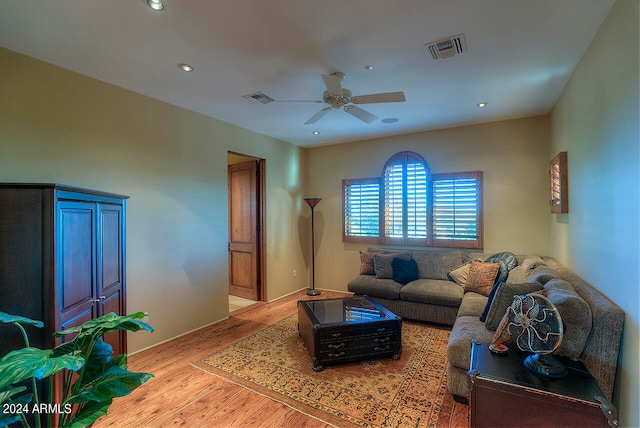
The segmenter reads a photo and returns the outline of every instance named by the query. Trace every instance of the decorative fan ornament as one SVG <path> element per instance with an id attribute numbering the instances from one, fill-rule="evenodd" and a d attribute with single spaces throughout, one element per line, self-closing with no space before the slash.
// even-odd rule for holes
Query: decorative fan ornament
<path id="1" fill-rule="evenodd" d="M 337 72 L 329 75 L 323 74 L 321 75 L 326 88 L 323 94 L 323 99 L 315 101 L 311 100 L 273 100 L 273 102 L 305 102 L 324 103 L 329 105 L 322 109 L 304 123 L 305 125 L 314 124 L 330 111 L 333 109 L 342 109 L 347 113 L 368 124 L 378 121 L 378 117 L 355 105 L 356 104 L 388 103 L 391 102 L 402 102 L 406 101 L 405 96 L 403 92 L 392 92 L 353 96 L 350 90 L 342 87 L 342 82 L 345 76 L 343 73 Z"/>
<path id="2" fill-rule="evenodd" d="M 541 295 L 532 294 L 515 296 L 512 303 L 508 309 L 508 327 L 511 337 L 522 351 L 535 353 L 526 358 L 524 362 L 525 367 L 534 372 L 547 377 L 563 377 L 567 375 L 566 367 L 550 354 L 560 346 L 563 336 L 563 321 L 555 305 L 545 297 Z"/>

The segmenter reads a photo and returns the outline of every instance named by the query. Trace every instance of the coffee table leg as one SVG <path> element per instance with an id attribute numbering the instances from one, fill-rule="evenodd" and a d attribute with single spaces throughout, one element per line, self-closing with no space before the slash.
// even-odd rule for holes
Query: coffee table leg
<path id="1" fill-rule="evenodd" d="M 312 368 L 314 372 L 319 372 L 323 371 L 324 367 L 323 365 L 319 364 L 317 358 L 313 358 L 313 361 Z"/>

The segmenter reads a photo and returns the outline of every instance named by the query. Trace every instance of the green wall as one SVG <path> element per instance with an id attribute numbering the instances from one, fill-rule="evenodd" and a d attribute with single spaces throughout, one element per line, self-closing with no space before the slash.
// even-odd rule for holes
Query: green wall
<path id="1" fill-rule="evenodd" d="M 300 148 L 12 52 L 0 48 L 0 182 L 55 182 L 129 195 L 127 214 L 128 311 L 148 311 L 150 323 L 157 329 L 153 334 L 129 334 L 129 350 L 136 351 L 228 317 L 227 232 L 227 152 L 232 151 L 266 159 L 267 177 L 267 298 L 271 300 L 305 287 L 308 268 L 304 256 L 298 226 L 302 207 L 299 174 L 305 155 Z M 295 278 L 287 273 L 294 267 L 301 273 Z"/>
<path id="2" fill-rule="evenodd" d="M 640 387 L 639 361 L 640 301 L 640 251 L 640 198 L 639 73 L 639 2 L 635 0 L 618 0 L 593 40 L 552 112 L 552 156 L 561 151 L 568 151 L 569 193 L 569 214 L 551 216 L 550 230 L 551 242 L 550 253 L 610 298 L 626 312 L 622 351 L 619 361 L 614 399 L 620 413 L 620 426 L 640 427 L 639 405 Z"/>

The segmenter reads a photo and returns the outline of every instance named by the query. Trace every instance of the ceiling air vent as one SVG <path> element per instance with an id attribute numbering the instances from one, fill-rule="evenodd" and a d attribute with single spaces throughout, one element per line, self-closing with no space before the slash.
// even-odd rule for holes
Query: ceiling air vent
<path id="1" fill-rule="evenodd" d="M 431 56 L 434 60 L 447 58 L 466 52 L 467 48 L 464 34 L 460 34 L 452 37 L 441 39 L 435 42 L 427 43 L 424 45 L 428 50 Z"/>
<path id="2" fill-rule="evenodd" d="M 267 104 L 274 101 L 274 99 L 269 96 L 264 94 L 261 92 L 255 92 L 257 93 L 249 94 L 242 97 L 256 104 Z"/>

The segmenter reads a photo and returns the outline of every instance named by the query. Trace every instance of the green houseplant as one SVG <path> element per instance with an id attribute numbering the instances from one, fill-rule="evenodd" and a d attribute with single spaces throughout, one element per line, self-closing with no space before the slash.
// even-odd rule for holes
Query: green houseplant
<path id="1" fill-rule="evenodd" d="M 57 426 L 83 427 L 91 424 L 106 413 L 114 398 L 125 396 L 154 375 L 147 373 L 136 373 L 128 371 L 127 354 L 112 356 L 112 347 L 101 339 L 105 333 L 121 330 L 135 331 L 144 330 L 152 332 L 154 328 L 140 320 L 147 315 L 143 312 L 122 316 L 111 313 L 86 322 L 82 325 L 55 333 L 56 337 L 76 335 L 72 340 L 50 350 L 43 350 L 30 346 L 24 324 L 42 328 L 43 322 L 0 312 L 0 322 L 13 324 L 21 331 L 26 347 L 12 351 L 0 359 L 0 428 L 19 422 L 24 427 L 29 427 L 32 420 L 37 428 L 44 423 L 49 427 L 57 416 Z M 41 402 L 38 393 L 38 383 L 60 372 L 63 380 L 63 394 L 60 403 L 52 403 L 52 382 L 48 382 L 49 386 L 48 402 Z"/>

